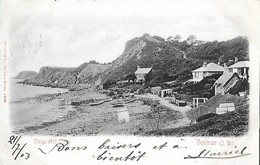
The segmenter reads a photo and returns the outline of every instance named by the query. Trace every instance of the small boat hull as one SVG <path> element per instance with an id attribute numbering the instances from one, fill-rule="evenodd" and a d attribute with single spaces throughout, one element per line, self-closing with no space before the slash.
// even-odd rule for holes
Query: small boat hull
<path id="1" fill-rule="evenodd" d="M 111 104 L 112 107 L 123 107 L 125 105 L 121 104 Z"/>
<path id="2" fill-rule="evenodd" d="M 105 102 L 103 101 L 99 102 L 93 103 L 89 103 L 90 106 L 94 106 L 103 104 Z"/>

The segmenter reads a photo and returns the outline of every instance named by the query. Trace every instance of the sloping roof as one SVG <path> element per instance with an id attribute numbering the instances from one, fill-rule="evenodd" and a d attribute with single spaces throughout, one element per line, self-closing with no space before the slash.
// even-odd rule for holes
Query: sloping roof
<path id="1" fill-rule="evenodd" d="M 185 83 L 188 82 L 199 82 L 204 78 L 193 78 L 195 79 L 190 79 L 185 82 Z"/>
<path id="2" fill-rule="evenodd" d="M 242 68 L 249 67 L 249 61 L 240 61 L 230 66 L 229 68 Z"/>
<path id="3" fill-rule="evenodd" d="M 214 85 L 216 85 L 219 84 L 217 85 L 225 86 L 232 77 L 235 76 L 239 77 L 237 73 L 231 72 L 227 73 L 225 73 L 217 79 L 217 80 Z"/>
<path id="4" fill-rule="evenodd" d="M 151 68 L 138 68 L 135 73 L 136 74 L 147 74 L 153 69 Z"/>
<path id="5" fill-rule="evenodd" d="M 192 71 L 193 72 L 212 72 L 217 71 L 215 72 L 220 71 L 218 72 L 223 71 L 224 71 L 224 67 L 221 66 L 212 62 L 206 65 L 208 66 L 205 67 L 203 66 L 197 69 Z"/>
<path id="6" fill-rule="evenodd" d="M 151 87 L 151 90 L 160 89 L 161 91 L 161 86 L 157 86 L 155 87 Z"/>

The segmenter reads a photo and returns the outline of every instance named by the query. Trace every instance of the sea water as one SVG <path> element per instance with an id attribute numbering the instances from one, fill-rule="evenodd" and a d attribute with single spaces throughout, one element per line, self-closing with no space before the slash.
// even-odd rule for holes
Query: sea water
<path id="1" fill-rule="evenodd" d="M 10 79 L 9 90 L 9 100 L 11 103 L 14 102 L 22 101 L 24 99 L 37 97 L 37 96 L 45 94 L 52 94 L 63 93 L 68 91 L 68 89 L 59 88 L 55 88 L 36 86 L 19 84 L 18 82 L 20 82 L 24 80 L 22 79 Z"/>
<path id="2" fill-rule="evenodd" d="M 42 126 L 46 126 L 50 123 L 58 120 L 62 120 L 68 113 L 76 110 L 70 105 L 65 105 L 61 107 L 58 100 L 54 99 L 49 101 L 36 102 L 35 99 L 38 96 L 46 94 L 52 94 L 63 93 L 68 91 L 68 89 L 54 88 L 34 86 L 29 85 L 25 85 L 16 83 L 23 80 L 15 79 L 11 79 L 9 86 L 9 114 L 10 120 L 12 124 L 12 130 L 19 133 L 22 129 L 26 134 L 26 130 L 30 130 L 35 129 L 42 128 Z M 27 129 L 31 127 L 33 129 Z"/>

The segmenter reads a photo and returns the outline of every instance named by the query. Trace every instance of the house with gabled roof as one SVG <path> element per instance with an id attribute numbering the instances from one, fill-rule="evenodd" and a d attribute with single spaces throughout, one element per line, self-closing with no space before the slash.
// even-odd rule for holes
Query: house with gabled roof
<path id="1" fill-rule="evenodd" d="M 215 86 L 215 95 L 219 94 L 223 95 L 228 93 L 231 88 L 235 85 L 240 78 L 238 74 L 234 72 L 226 72 L 221 76 L 220 76 L 214 84 L 213 86 Z"/>
<path id="2" fill-rule="evenodd" d="M 232 72 L 233 72 L 238 74 L 240 78 L 243 78 L 248 80 L 249 76 L 249 61 L 240 61 L 238 62 L 237 62 L 234 64 L 228 67 L 229 71 Z"/>
<path id="3" fill-rule="evenodd" d="M 136 81 L 139 82 L 145 82 L 145 78 L 147 75 L 151 73 L 152 69 L 152 67 L 148 68 L 140 68 L 139 64 L 137 67 L 137 69 L 134 74 L 135 74 L 135 75 L 137 79 Z"/>
<path id="4" fill-rule="evenodd" d="M 193 79 L 189 80 L 190 81 L 198 82 L 200 81 L 207 76 L 209 76 L 215 74 L 222 74 L 224 71 L 224 67 L 221 66 L 212 62 L 208 64 L 205 62 L 204 62 L 202 67 L 199 68 L 192 71 Z"/>

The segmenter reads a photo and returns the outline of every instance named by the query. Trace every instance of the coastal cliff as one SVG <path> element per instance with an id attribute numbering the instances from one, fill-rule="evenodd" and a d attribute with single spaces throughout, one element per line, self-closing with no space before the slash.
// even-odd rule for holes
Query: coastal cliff
<path id="1" fill-rule="evenodd" d="M 77 74 L 77 79 L 76 84 L 87 83 L 93 83 L 98 80 L 102 73 L 104 73 L 107 69 L 111 67 L 111 65 L 109 64 L 102 64 L 92 61 L 93 62 L 88 62 L 84 63 L 77 68 L 76 70 Z"/>
<path id="2" fill-rule="evenodd" d="M 44 66 L 46 67 L 41 67 L 38 75 L 34 78 L 29 80 L 25 80 L 24 83 L 33 85 L 37 86 L 54 87 L 65 88 L 72 84 L 74 84 L 76 81 L 76 76 L 74 72 L 75 68 L 68 68 L 54 67 Z"/>
<path id="3" fill-rule="evenodd" d="M 144 36 L 136 37 L 126 42 L 124 51 L 118 58 L 108 64 L 104 64 L 93 61 L 86 62 L 75 68 L 69 68 L 51 67 L 47 66 L 41 68 L 37 76 L 23 82 L 25 83 L 35 85 L 57 87 L 67 88 L 72 85 L 88 84 L 92 85 L 98 82 L 103 83 L 108 81 L 114 83 L 120 80 L 124 80 L 128 76 L 134 74 L 138 65 L 142 67 L 153 67 L 154 73 L 151 78 L 151 81 L 161 82 L 166 81 L 178 80 L 187 78 L 191 75 L 191 71 L 201 66 L 203 62 L 213 62 L 222 64 L 226 63 L 229 65 L 233 63 L 233 59 L 236 57 L 240 60 L 248 60 L 248 40 L 244 37 L 239 37 L 226 41 L 200 41 L 193 35 L 189 36 L 186 40 L 180 40 L 181 37 L 170 37 L 166 40 L 159 36 L 151 36 L 147 34 L 142 35 Z"/>
<path id="4" fill-rule="evenodd" d="M 72 86 L 83 84 L 93 84 L 98 79 L 97 75 L 99 75 L 105 71 L 110 65 L 98 64 L 94 64 L 91 62 L 89 63 L 87 62 L 83 64 L 76 68 L 55 67 L 48 67 L 50 66 L 41 67 L 38 75 L 34 78 L 25 80 L 24 83 L 27 84 L 38 86 L 53 87 L 64 88 L 68 88 Z"/>
<path id="5" fill-rule="evenodd" d="M 17 75 L 17 76 L 14 77 L 17 79 L 31 79 L 35 78 L 38 74 L 37 72 L 33 71 L 23 71 L 21 73 L 20 71 Z"/>

